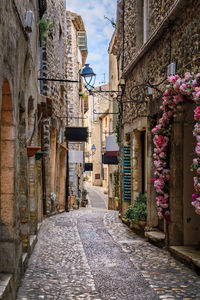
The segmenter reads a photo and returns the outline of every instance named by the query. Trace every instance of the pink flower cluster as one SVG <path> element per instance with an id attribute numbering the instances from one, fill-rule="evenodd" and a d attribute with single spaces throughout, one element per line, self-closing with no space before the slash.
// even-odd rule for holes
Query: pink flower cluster
<path id="1" fill-rule="evenodd" d="M 200 73 L 195 76 L 187 72 L 183 78 L 180 78 L 179 75 L 172 75 L 168 77 L 169 84 L 163 95 L 163 102 L 160 108 L 163 112 L 161 117 L 158 123 L 152 131 L 155 136 L 153 140 L 155 147 L 153 156 L 155 169 L 153 181 L 155 189 L 157 193 L 156 201 L 157 203 L 159 217 L 165 218 L 168 224 L 170 220 L 170 214 L 168 205 L 169 193 L 168 195 L 169 189 L 170 171 L 168 167 L 168 157 L 167 153 L 170 134 L 171 136 L 171 124 L 173 116 L 177 109 L 177 106 L 185 102 L 188 97 L 196 103 L 196 108 L 194 111 L 194 118 L 197 122 L 195 125 L 193 133 L 197 140 L 195 151 L 198 156 L 199 157 L 193 160 L 193 164 L 197 170 L 198 175 L 200 175 L 200 89 L 199 85 L 200 79 Z M 196 213 L 200 214 L 200 178 L 194 177 L 194 187 L 197 193 L 192 195 L 192 204 L 195 208 Z"/>

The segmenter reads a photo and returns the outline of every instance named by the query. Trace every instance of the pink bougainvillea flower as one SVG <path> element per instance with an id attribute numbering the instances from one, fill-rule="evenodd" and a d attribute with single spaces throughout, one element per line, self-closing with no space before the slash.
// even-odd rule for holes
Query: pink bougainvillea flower
<path id="1" fill-rule="evenodd" d="M 197 197 L 198 197 L 198 193 L 194 193 L 193 195 L 192 193 L 192 200 L 195 201 L 196 201 Z"/>
<path id="2" fill-rule="evenodd" d="M 200 106 L 197 106 L 195 110 L 194 111 L 195 115 L 194 113 L 194 118 L 197 122 L 198 121 L 200 120 Z"/>
<path id="3" fill-rule="evenodd" d="M 178 95 L 173 96 L 173 100 L 175 104 L 177 104 L 184 101 L 185 99 L 183 95 L 180 94 Z"/>
<path id="4" fill-rule="evenodd" d="M 185 75 L 185 80 L 187 80 L 187 81 L 191 79 L 192 77 L 192 75 L 188 72 L 186 72 Z"/>
<path id="5" fill-rule="evenodd" d="M 188 99 L 193 100 L 197 105 L 194 111 L 194 120 L 198 122 L 194 126 L 193 134 L 196 138 L 197 142 L 195 149 L 196 154 L 200 157 L 200 72 L 194 76 L 190 73 L 188 71 L 182 79 L 177 75 L 170 75 L 168 78 L 169 83 L 167 86 L 162 98 L 163 103 L 160 107 L 162 112 L 162 116 L 159 120 L 157 125 L 152 131 L 154 135 L 153 141 L 155 146 L 153 155 L 155 168 L 155 172 L 154 173 L 155 177 L 153 181 L 157 195 L 156 199 L 158 208 L 158 216 L 165 219 L 168 225 L 170 221 L 170 215 L 168 207 L 168 201 L 169 195 L 165 193 L 168 182 L 170 179 L 170 170 L 166 169 L 167 163 L 167 152 L 171 127 L 171 120 L 173 115 L 176 111 L 177 105 L 184 103 Z M 195 208 L 196 213 L 200 214 L 200 158 L 194 158 L 193 163 L 197 168 L 198 177 L 194 177 L 194 186 L 196 193 L 192 195 L 192 204 Z M 191 96 L 186 99 L 185 95 Z"/>
<path id="6" fill-rule="evenodd" d="M 154 139 L 154 144 L 158 147 L 164 147 L 168 144 L 169 138 L 165 136 L 159 135 L 160 136 L 156 135 Z"/>
<path id="7" fill-rule="evenodd" d="M 186 89 L 187 87 L 185 83 L 183 83 L 180 87 L 179 89 L 180 91 L 183 95 L 186 94 Z"/>
<path id="8" fill-rule="evenodd" d="M 198 123 L 196 123 L 194 127 L 193 135 L 196 136 L 200 133 L 200 124 Z"/>
<path id="9" fill-rule="evenodd" d="M 200 99 L 200 88 L 195 88 L 195 91 L 193 95 L 194 99 L 194 101 L 198 102 Z"/>
<path id="10" fill-rule="evenodd" d="M 198 159 L 196 157 L 194 160 L 193 158 L 193 163 L 194 165 L 198 165 Z"/>
<path id="11" fill-rule="evenodd" d="M 174 86 L 174 90 L 177 92 L 178 92 L 181 84 L 181 79 L 180 78 L 175 82 Z"/>
<path id="12" fill-rule="evenodd" d="M 159 154 L 159 155 L 161 159 L 165 159 L 166 157 L 166 153 L 162 152 Z"/>
<path id="13" fill-rule="evenodd" d="M 195 151 L 197 155 L 200 155 L 200 143 L 197 143 L 196 148 L 195 146 Z"/>

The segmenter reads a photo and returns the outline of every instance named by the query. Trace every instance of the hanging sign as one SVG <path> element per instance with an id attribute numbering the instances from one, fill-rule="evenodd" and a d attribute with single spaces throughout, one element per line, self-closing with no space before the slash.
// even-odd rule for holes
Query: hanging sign
<path id="1" fill-rule="evenodd" d="M 87 142 L 88 136 L 88 128 L 86 127 L 66 127 L 65 130 L 66 141 L 83 142 Z"/>
<path id="2" fill-rule="evenodd" d="M 103 164 L 114 165 L 118 165 L 118 160 L 117 156 L 108 156 L 107 153 L 106 153 L 102 155 L 102 162 Z"/>
<path id="3" fill-rule="evenodd" d="M 85 163 L 84 167 L 84 171 L 93 171 L 93 163 Z"/>
<path id="4" fill-rule="evenodd" d="M 106 155 L 109 156 L 116 156 L 118 155 L 119 147 L 116 141 L 116 136 L 109 136 L 107 137 L 106 138 Z"/>
<path id="5" fill-rule="evenodd" d="M 69 163 L 83 163 L 83 151 L 69 150 Z"/>

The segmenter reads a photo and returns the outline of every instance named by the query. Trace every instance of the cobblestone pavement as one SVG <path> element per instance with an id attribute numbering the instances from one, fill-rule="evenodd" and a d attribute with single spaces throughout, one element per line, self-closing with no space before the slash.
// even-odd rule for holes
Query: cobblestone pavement
<path id="1" fill-rule="evenodd" d="M 38 238 L 38 242 L 30 259 L 28 268 L 18 292 L 17 300 L 40 299 L 71 300 L 91 299 L 114 300 L 167 299 L 195 299 L 200 300 L 200 277 L 183 265 L 172 258 L 168 252 L 155 247 L 136 235 L 119 220 L 116 212 L 105 210 L 105 202 L 100 204 L 104 198 L 100 189 L 89 188 L 90 196 L 90 203 L 87 208 L 82 208 L 77 211 L 62 214 L 46 219 L 43 223 Z"/>

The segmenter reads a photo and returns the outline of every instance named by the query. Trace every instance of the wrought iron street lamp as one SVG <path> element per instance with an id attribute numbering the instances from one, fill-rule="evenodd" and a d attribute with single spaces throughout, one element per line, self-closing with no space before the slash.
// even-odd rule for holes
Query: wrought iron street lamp
<path id="1" fill-rule="evenodd" d="M 91 153 L 85 154 L 85 158 L 86 156 L 87 158 L 93 156 L 95 154 L 96 150 L 96 146 L 93 144 L 92 143 L 91 149 Z"/>
<path id="2" fill-rule="evenodd" d="M 85 65 L 82 71 L 81 76 L 84 80 L 86 85 L 86 88 L 89 90 L 93 88 L 94 88 L 95 81 L 96 79 L 96 75 L 91 67 L 89 67 L 89 64 L 85 64 Z"/>

